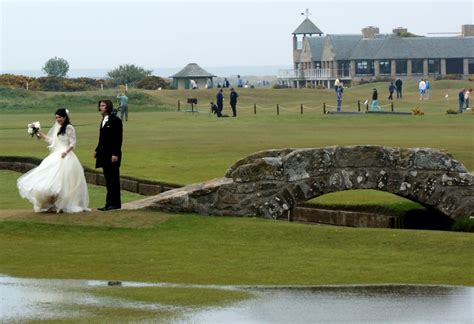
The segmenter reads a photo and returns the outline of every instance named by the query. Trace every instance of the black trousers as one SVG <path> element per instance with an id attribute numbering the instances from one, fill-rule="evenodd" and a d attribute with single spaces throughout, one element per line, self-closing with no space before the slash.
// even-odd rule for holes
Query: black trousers
<path id="1" fill-rule="evenodd" d="M 402 90 L 401 89 L 397 89 L 397 98 L 402 98 Z"/>
<path id="2" fill-rule="evenodd" d="M 237 113 L 236 112 L 236 103 L 230 103 L 232 110 L 234 118 L 235 116 L 236 118 Z"/>
<path id="3" fill-rule="evenodd" d="M 223 103 L 221 102 L 217 102 L 217 113 L 218 117 L 222 117 Z"/>
<path id="4" fill-rule="evenodd" d="M 103 171 L 107 190 L 106 203 L 105 207 L 113 206 L 121 208 L 120 182 L 120 178 L 119 165 L 118 163 L 111 163 L 103 167 Z"/>

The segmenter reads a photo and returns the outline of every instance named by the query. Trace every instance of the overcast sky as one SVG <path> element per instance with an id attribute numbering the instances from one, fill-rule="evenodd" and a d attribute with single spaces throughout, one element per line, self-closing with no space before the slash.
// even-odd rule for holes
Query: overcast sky
<path id="1" fill-rule="evenodd" d="M 121 64 L 135 64 L 148 69 L 181 67 L 193 61 L 204 67 L 235 66 L 292 65 L 292 45 L 291 34 L 304 19 L 301 14 L 307 7 L 311 13 L 310 18 L 325 34 L 351 34 L 360 33 L 361 28 L 370 25 L 379 26 L 381 33 L 390 33 L 394 27 L 401 26 L 416 34 L 424 35 L 435 32 L 461 32 L 461 24 L 473 24 L 474 9 L 473 1 L 391 1 L 383 0 L 362 2 L 349 0 L 319 1 L 300 2 L 255 0 L 251 1 L 174 1 L 76 0 L 48 1 L 0 0 L 1 22 L 1 33 L 0 72 L 15 70 L 40 70 L 48 59 L 55 56 L 65 58 L 69 63 L 71 69 L 112 69 Z"/>

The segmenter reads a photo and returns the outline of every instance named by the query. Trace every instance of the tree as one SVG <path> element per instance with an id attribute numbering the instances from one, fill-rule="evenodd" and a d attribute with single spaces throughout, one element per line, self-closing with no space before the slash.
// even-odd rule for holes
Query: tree
<path id="1" fill-rule="evenodd" d="M 49 76 L 63 77 L 66 76 L 66 75 L 69 70 L 69 65 L 68 63 L 65 59 L 61 58 L 55 57 L 48 60 L 43 68 L 43 71 Z"/>
<path id="2" fill-rule="evenodd" d="M 132 64 L 124 64 L 126 65 L 121 65 L 117 68 L 113 70 L 108 72 L 108 77 L 112 79 L 115 83 L 120 84 L 134 84 L 138 81 L 143 79 L 146 77 L 151 75 L 152 71 L 150 70 L 145 70 L 144 68 L 136 66 Z"/>

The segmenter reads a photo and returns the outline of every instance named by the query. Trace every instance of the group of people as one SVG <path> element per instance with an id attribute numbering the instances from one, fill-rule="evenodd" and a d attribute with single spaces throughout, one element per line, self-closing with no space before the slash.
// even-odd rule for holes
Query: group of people
<path id="1" fill-rule="evenodd" d="M 217 117 L 226 117 L 228 116 L 222 113 L 223 111 L 224 97 L 223 88 L 219 89 L 216 95 L 216 103 L 212 102 L 210 102 L 210 108 L 211 112 L 217 115 Z M 237 117 L 237 106 L 238 94 L 233 87 L 230 90 L 230 99 L 229 101 L 231 106 L 232 112 L 232 117 Z"/>
<path id="2" fill-rule="evenodd" d="M 418 90 L 419 88 L 419 98 L 420 100 L 429 99 L 429 97 L 431 85 L 428 79 L 421 79 L 419 83 Z"/>
<path id="3" fill-rule="evenodd" d="M 58 108 L 55 113 L 55 123 L 46 135 L 40 129 L 36 133 L 37 138 L 45 140 L 49 145 L 50 154 L 35 168 L 21 176 L 16 182 L 21 196 L 32 203 L 35 212 L 46 212 L 50 211 L 72 213 L 90 211 L 88 190 L 83 168 L 74 152 L 76 145 L 76 132 L 69 117 L 69 111 L 64 108 Z M 116 117 L 111 99 L 98 100 L 98 110 L 102 117 L 99 127 L 99 138 L 94 154 L 96 168 L 102 168 L 107 190 L 105 206 L 97 209 L 103 211 L 121 209 L 120 180 L 120 168 L 122 157 L 123 127 L 121 118 Z"/>
<path id="4" fill-rule="evenodd" d="M 393 94 L 396 90 L 397 94 L 397 98 L 400 99 L 402 98 L 402 90 L 403 82 L 399 77 L 395 82 L 391 81 L 389 87 L 388 86 L 389 94 L 388 99 L 391 100 L 393 100 Z"/>

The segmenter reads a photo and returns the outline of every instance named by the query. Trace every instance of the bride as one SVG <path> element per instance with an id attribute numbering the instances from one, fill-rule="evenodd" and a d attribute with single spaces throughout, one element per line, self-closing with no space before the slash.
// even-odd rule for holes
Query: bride
<path id="1" fill-rule="evenodd" d="M 36 132 L 36 136 L 45 140 L 49 145 L 50 154 L 42 161 L 40 165 L 23 175 L 18 179 L 17 184 L 21 197 L 30 201 L 33 205 L 35 212 L 56 211 L 56 212 L 75 213 L 85 211 L 91 211 L 88 207 L 89 201 L 88 191 L 83 168 L 73 150 L 76 144 L 76 135 L 74 127 L 71 125 L 67 110 L 63 108 L 59 108 L 55 114 L 56 122 L 46 135 L 40 131 Z"/>

